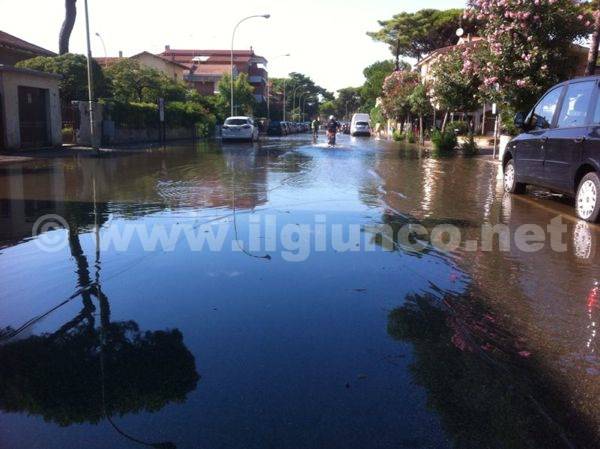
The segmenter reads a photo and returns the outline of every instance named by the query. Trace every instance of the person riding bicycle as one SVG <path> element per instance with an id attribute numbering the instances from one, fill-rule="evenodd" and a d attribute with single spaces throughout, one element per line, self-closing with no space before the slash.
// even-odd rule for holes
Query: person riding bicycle
<path id="1" fill-rule="evenodd" d="M 312 121 L 311 125 L 313 136 L 315 136 L 318 134 L 320 127 L 321 124 L 318 117 L 314 117 L 316 118 Z"/>

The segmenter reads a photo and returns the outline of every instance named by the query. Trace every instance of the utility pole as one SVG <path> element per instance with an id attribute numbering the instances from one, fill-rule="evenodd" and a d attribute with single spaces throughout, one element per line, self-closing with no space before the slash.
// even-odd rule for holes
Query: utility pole
<path id="1" fill-rule="evenodd" d="M 283 81 L 283 120 L 285 123 L 286 119 L 286 78 L 284 78 Z"/>
<path id="2" fill-rule="evenodd" d="M 89 23 L 88 0 L 84 0 L 85 18 L 87 48 L 87 52 L 88 97 L 90 128 L 90 137 L 91 145 L 94 150 L 99 151 L 99 148 L 96 142 L 94 113 L 93 106 L 94 93 L 93 84 L 92 59 L 91 45 Z"/>

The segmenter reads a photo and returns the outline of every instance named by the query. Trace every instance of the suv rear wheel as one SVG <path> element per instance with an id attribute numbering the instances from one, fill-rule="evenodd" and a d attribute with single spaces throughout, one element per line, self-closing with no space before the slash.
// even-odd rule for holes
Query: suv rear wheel
<path id="1" fill-rule="evenodd" d="M 597 222 L 600 214 L 600 180 L 597 173 L 592 172 L 583 177 L 578 187 L 575 206 L 577 214 L 579 218 L 589 222 Z"/>
<path id="2" fill-rule="evenodd" d="M 517 194 L 521 194 L 525 193 L 526 189 L 526 184 L 517 182 L 516 171 L 514 160 L 511 159 L 504 167 L 504 190 L 509 193 Z"/>

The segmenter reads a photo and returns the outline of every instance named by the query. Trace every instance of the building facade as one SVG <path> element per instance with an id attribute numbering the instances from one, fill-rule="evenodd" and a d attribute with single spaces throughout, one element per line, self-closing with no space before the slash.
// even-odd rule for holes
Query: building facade
<path id="1" fill-rule="evenodd" d="M 230 73 L 231 63 L 231 50 L 206 50 L 194 49 L 190 50 L 172 49 L 167 45 L 164 51 L 158 56 L 173 62 L 184 65 L 189 69 L 184 79 L 190 82 L 202 95 L 210 95 L 216 92 L 218 83 L 223 76 Z M 249 82 L 254 87 L 254 95 L 257 102 L 265 102 L 267 97 L 268 75 L 266 68 L 268 61 L 263 57 L 255 54 L 254 49 L 248 50 L 235 50 L 233 54 L 234 76 L 243 73 L 247 73 Z"/>
<path id="2" fill-rule="evenodd" d="M 145 51 L 130 57 L 130 59 L 136 60 L 142 66 L 154 69 L 162 73 L 166 76 L 176 81 L 184 81 L 184 78 L 188 71 L 188 69 L 185 65 L 174 62 L 157 55 Z"/>

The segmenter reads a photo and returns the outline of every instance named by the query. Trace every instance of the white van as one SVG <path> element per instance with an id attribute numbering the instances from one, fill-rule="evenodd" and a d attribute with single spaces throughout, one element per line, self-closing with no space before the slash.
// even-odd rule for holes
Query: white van
<path id="1" fill-rule="evenodd" d="M 350 130 L 351 136 L 356 136 L 360 135 L 369 136 L 371 135 L 370 118 L 369 114 L 363 113 L 357 113 L 353 115 Z"/>

